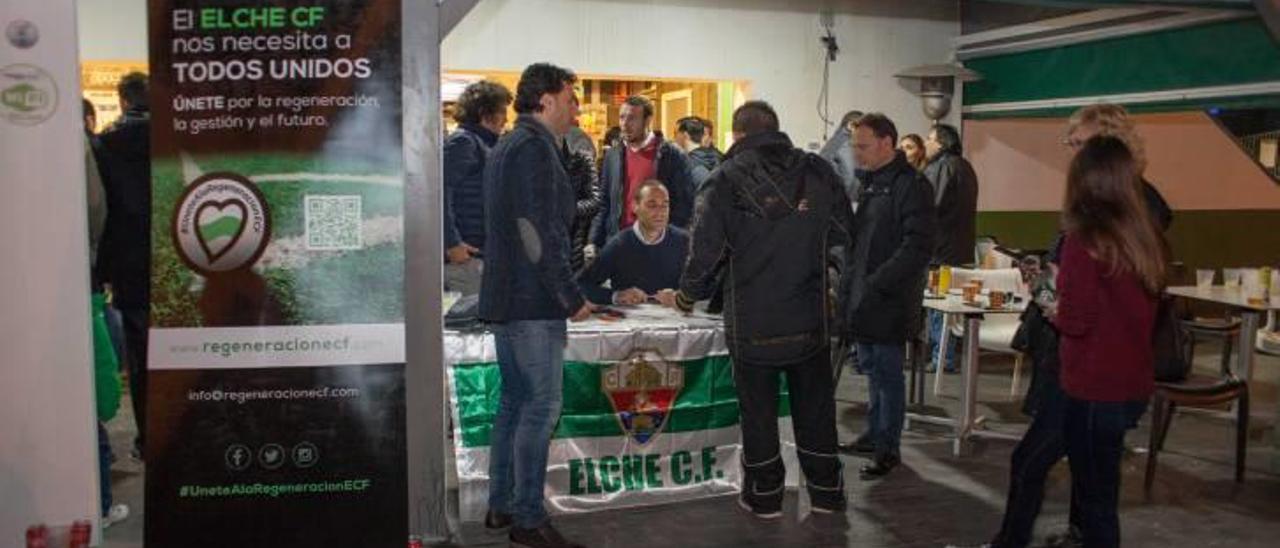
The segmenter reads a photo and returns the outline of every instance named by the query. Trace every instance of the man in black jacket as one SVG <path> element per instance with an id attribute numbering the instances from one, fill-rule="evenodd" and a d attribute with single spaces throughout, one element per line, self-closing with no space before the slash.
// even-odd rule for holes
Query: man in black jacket
<path id="1" fill-rule="evenodd" d="M 898 137 L 894 123 L 882 114 L 869 113 L 856 120 L 852 141 L 857 163 L 866 170 L 860 177 L 862 184 L 854 231 L 855 241 L 846 258 L 842 292 L 845 302 L 846 328 L 857 345 L 858 361 L 869 377 L 869 428 L 858 439 L 841 448 L 873 456 L 873 462 L 860 470 L 863 480 L 883 477 L 900 462 L 899 447 L 905 415 L 905 389 L 902 369 L 906 342 L 918 326 L 926 271 L 934 246 L 936 223 L 932 190 L 927 182 L 895 148 Z"/>
<path id="2" fill-rule="evenodd" d="M 507 122 L 507 108 L 512 100 L 510 92 L 503 85 L 489 81 L 480 81 L 468 85 L 457 101 L 454 117 L 459 124 L 458 128 L 445 139 L 443 149 L 444 203 L 444 233 L 446 253 L 445 278 L 445 289 L 472 295 L 478 293 L 483 265 L 479 256 L 485 245 L 483 174 L 487 156 Z"/>
<path id="3" fill-rule="evenodd" d="M 98 137 L 97 155 L 108 211 L 96 266 L 101 281 L 110 285 L 113 305 L 122 315 L 126 349 L 125 356 L 129 374 L 130 394 L 138 432 L 134 451 L 140 456 L 145 445 L 149 290 L 150 276 L 151 196 L 148 85 L 147 75 L 135 72 L 124 76 L 117 86 L 122 116 Z"/>
<path id="4" fill-rule="evenodd" d="M 967 266 L 980 263 L 981 259 L 976 257 L 976 212 L 978 185 L 976 174 L 970 163 L 962 157 L 962 144 L 959 133 L 954 127 L 946 124 L 937 124 L 928 134 L 925 144 L 928 161 L 922 172 L 933 188 L 938 222 L 938 235 L 933 254 L 933 264 L 954 266 Z M 930 355 L 936 359 L 944 325 L 943 314 L 931 310 L 928 318 Z M 960 341 L 952 337 L 943 355 L 945 364 L 941 364 L 947 372 L 958 372 L 956 352 Z"/>
<path id="5" fill-rule="evenodd" d="M 494 334 L 501 377 L 501 401 L 491 434 L 489 511 L 484 524 L 494 530 L 510 527 L 511 545 L 563 548 L 574 546 L 551 525 L 543 502 L 549 443 L 561 409 L 563 353 L 567 338 L 566 317 L 578 322 L 588 317 L 592 310 L 576 285 L 570 266 L 570 231 L 575 215 L 575 196 L 560 156 L 561 138 L 568 132 L 577 113 L 573 72 L 540 62 L 525 69 L 517 88 L 515 107 L 518 116 L 514 129 L 493 148 L 484 176 L 486 228 L 486 261 L 479 303 L 479 318 L 488 321 Z"/>
<path id="6" fill-rule="evenodd" d="M 570 259 L 572 270 L 576 273 L 581 272 L 586 265 L 585 248 L 587 244 L 592 223 L 600 210 L 601 200 L 601 192 L 595 158 L 595 150 L 589 135 L 575 125 L 563 140 L 561 152 L 565 163 L 565 169 L 575 194 L 575 219 L 570 233 L 571 241 L 571 250 Z"/>
<path id="7" fill-rule="evenodd" d="M 678 291 L 667 304 L 691 311 L 694 302 L 709 297 L 715 287 L 716 273 L 722 262 L 727 269 L 725 312 L 726 338 L 733 364 L 741 418 L 744 478 L 739 504 L 762 519 L 781 516 L 785 470 L 780 457 L 777 424 L 779 380 L 784 373 L 788 383 L 797 450 L 815 512 L 842 512 L 846 504 L 836 437 L 833 380 L 830 367 L 828 285 L 825 266 L 830 247 L 847 243 L 853 221 L 850 205 L 837 176 L 823 159 L 795 148 L 787 136 L 779 131 L 778 117 L 767 103 L 752 100 L 739 108 L 732 119 L 735 142 L 719 169 L 709 178 L 701 196 L 702 205 L 694 225 L 692 249 Z"/>
<path id="8" fill-rule="evenodd" d="M 962 144 L 959 133 L 954 126 L 939 124 L 930 131 L 924 145 L 929 159 L 923 173 L 933 187 L 938 224 L 938 236 L 934 250 L 933 259 L 934 263 L 956 266 L 965 266 L 975 264 L 976 210 L 979 188 L 976 174 L 971 164 L 962 157 Z"/>
<path id="9" fill-rule="evenodd" d="M 688 227 L 693 213 L 695 184 L 687 156 L 672 143 L 664 139 L 661 133 L 652 131 L 650 127 L 654 111 L 652 103 L 644 96 L 632 96 L 621 106 L 620 117 L 622 143 L 606 151 L 600 174 L 601 186 L 603 191 L 601 209 L 592 227 L 590 243 L 597 253 L 617 233 L 632 226 L 635 219 L 629 198 L 634 190 L 646 180 L 657 179 L 667 186 L 671 204 L 671 224 L 683 228 Z"/>
<path id="10" fill-rule="evenodd" d="M 706 137 L 707 128 L 701 118 L 694 116 L 687 116 L 677 121 L 677 132 L 674 140 L 676 145 L 688 155 L 694 183 L 695 191 L 700 189 L 712 171 L 716 169 L 722 160 L 722 154 L 716 149 L 702 145 Z"/>

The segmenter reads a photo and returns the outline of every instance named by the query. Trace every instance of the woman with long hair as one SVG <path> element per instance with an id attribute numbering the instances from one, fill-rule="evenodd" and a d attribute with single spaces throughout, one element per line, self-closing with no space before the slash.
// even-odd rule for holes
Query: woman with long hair
<path id="1" fill-rule="evenodd" d="M 1060 390 L 1046 391 L 1029 428 L 1012 455 L 1009 492 L 1001 529 L 989 547 L 1028 547 L 1043 498 L 1047 474 L 1063 455 L 1069 458 L 1072 480 L 1072 527 L 1079 527 L 1079 540 L 1088 547 L 1112 547 L 1121 544 L 1117 509 L 1124 434 L 1137 423 L 1154 388 L 1151 338 L 1156 316 L 1157 300 L 1165 287 L 1168 247 L 1157 224 L 1153 222 L 1143 195 L 1140 163 L 1121 138 L 1097 135 L 1081 143 L 1068 171 L 1062 223 L 1065 234 L 1057 277 L 1057 300 L 1044 311 L 1059 333 Z"/>
<path id="2" fill-rule="evenodd" d="M 898 143 L 898 148 L 903 151 L 909 164 L 911 164 L 918 171 L 922 171 L 928 162 L 924 141 L 920 135 L 912 133 L 903 136 Z"/>
<path id="3" fill-rule="evenodd" d="M 1051 319 L 1060 333 L 1061 384 L 1066 395 L 1064 428 L 1082 536 L 1085 546 L 1119 546 L 1120 530 L 1117 511 L 1124 436 L 1144 411 L 1154 387 L 1152 334 L 1156 319 L 1157 302 L 1166 285 L 1168 250 L 1164 237 L 1150 217 L 1143 195 L 1140 162 L 1121 139 L 1099 135 L 1088 140 L 1077 154 L 1069 171 L 1063 218 L 1064 239 L 1058 283 L 1058 306 Z"/>

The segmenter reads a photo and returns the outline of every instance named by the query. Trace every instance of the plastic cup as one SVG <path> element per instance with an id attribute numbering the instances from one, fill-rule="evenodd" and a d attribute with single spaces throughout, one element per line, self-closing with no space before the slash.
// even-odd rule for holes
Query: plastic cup
<path id="1" fill-rule="evenodd" d="M 1251 304 L 1261 304 L 1267 300 L 1266 290 L 1256 272 L 1250 271 L 1243 277 L 1242 284 L 1242 292 L 1247 302 Z"/>
<path id="2" fill-rule="evenodd" d="M 1212 286 L 1216 271 L 1209 269 L 1198 269 L 1196 272 L 1196 286 L 1200 289 L 1207 289 Z"/>
<path id="3" fill-rule="evenodd" d="M 1238 287 L 1241 285 L 1243 273 L 1243 269 L 1237 268 L 1223 268 L 1223 285 L 1226 287 Z"/>

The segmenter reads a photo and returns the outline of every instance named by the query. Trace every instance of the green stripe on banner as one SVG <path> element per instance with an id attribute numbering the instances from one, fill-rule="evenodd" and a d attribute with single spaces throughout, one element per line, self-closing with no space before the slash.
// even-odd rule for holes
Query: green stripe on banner
<path id="1" fill-rule="evenodd" d="M 982 74 L 982 80 L 965 84 L 963 98 L 965 106 L 1057 98 L 1082 97 L 1264 82 L 1280 80 L 1280 50 L 1259 18 L 1251 18 L 1032 51 L 972 59 L 965 62 L 965 66 Z"/>
<path id="2" fill-rule="evenodd" d="M 684 370 L 684 384 L 662 431 L 670 433 L 697 431 L 728 427 L 738 424 L 738 404 L 732 376 L 732 362 L 726 355 L 678 362 Z M 564 368 L 564 391 L 561 417 L 554 438 L 613 437 L 628 435 L 621 427 L 608 397 L 601 388 L 601 371 L 614 364 L 566 362 Z M 489 434 L 499 405 L 501 377 L 496 363 L 454 365 L 454 400 L 457 407 L 464 448 L 489 446 Z M 782 378 L 779 416 L 790 415 L 786 383 Z"/>

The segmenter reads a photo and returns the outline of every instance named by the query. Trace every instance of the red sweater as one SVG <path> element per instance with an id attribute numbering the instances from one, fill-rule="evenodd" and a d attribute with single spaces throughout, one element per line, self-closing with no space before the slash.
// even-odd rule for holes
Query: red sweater
<path id="1" fill-rule="evenodd" d="M 1122 273 L 1112 276 L 1107 266 L 1091 256 L 1078 237 L 1068 236 L 1063 244 L 1060 269 L 1057 280 L 1058 292 L 1058 310 L 1055 322 L 1060 335 L 1061 382 L 1066 393 L 1076 399 L 1113 402 L 1139 400 L 1149 397 L 1154 389 L 1152 339 L 1157 303 L 1134 274 Z"/>
<path id="2" fill-rule="evenodd" d="M 618 228 L 625 229 L 631 226 L 635 221 L 634 203 L 631 198 L 633 193 L 644 181 L 655 178 L 656 174 L 656 157 L 659 140 L 651 134 L 649 139 L 638 151 L 634 151 L 627 145 L 625 152 L 625 171 L 624 192 L 622 196 L 623 208 L 622 222 Z"/>

